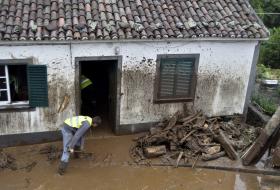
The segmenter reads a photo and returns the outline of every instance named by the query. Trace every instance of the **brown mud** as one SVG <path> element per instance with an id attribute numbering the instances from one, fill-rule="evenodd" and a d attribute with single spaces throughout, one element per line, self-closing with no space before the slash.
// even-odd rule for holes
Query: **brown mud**
<path id="1" fill-rule="evenodd" d="M 37 190 L 84 189 L 109 190 L 135 190 L 154 190 L 173 189 L 177 190 L 192 189 L 221 189 L 226 190 L 253 189 L 280 189 L 280 176 L 269 176 L 239 173 L 224 171 L 190 168 L 184 168 L 144 166 L 137 166 L 130 158 L 129 149 L 132 144 L 132 140 L 136 136 L 122 136 L 118 137 L 105 137 L 89 139 L 85 143 L 86 152 L 93 152 L 93 159 L 71 159 L 68 169 L 65 175 L 61 176 L 57 174 L 57 168 L 59 159 L 54 159 L 50 162 L 48 154 L 40 154 L 40 150 L 46 147 L 52 147 L 48 144 L 17 147 L 8 148 L 3 151 L 15 158 L 18 166 L 26 166 L 31 164 L 32 168 L 30 171 L 23 169 L 12 170 L 8 168 L 0 169 L 0 190 L 22 190 L 24 189 Z M 61 151 L 61 142 L 51 144 L 56 146 Z M 32 164 L 34 162 L 38 163 L 36 165 Z"/>

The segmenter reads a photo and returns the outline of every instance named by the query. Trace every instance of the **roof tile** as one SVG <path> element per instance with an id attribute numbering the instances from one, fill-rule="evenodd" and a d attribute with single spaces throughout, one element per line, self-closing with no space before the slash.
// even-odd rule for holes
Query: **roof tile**
<path id="1" fill-rule="evenodd" d="M 1 0 L 2 4 L 0 7 L 0 40 L 89 40 L 102 39 L 106 40 L 113 39 L 132 39 L 130 38 L 143 39 L 178 38 L 215 37 L 250 38 L 266 38 L 269 34 L 267 30 L 257 17 L 246 0 L 178 0 L 72 0 Z"/>

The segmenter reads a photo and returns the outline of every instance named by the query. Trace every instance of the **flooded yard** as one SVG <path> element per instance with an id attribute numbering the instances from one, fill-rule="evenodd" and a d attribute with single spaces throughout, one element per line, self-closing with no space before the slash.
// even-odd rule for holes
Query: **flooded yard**
<path id="1" fill-rule="evenodd" d="M 271 189 L 280 189 L 280 176 L 269 176 L 231 172 L 227 171 L 183 167 L 175 168 L 171 166 L 158 167 L 150 166 L 140 166 L 133 163 L 129 155 L 129 149 L 132 144 L 132 139 L 136 136 L 122 136 L 120 137 L 112 136 L 110 137 L 102 137 L 87 139 L 85 147 L 87 152 L 93 152 L 93 157 L 89 158 L 71 159 L 68 169 L 65 175 L 61 176 L 57 174 L 57 169 L 59 158 L 50 162 L 45 154 L 39 154 L 41 148 L 49 144 L 15 147 L 5 149 L 4 152 L 8 153 L 16 159 L 17 166 L 17 170 L 5 169 L 0 170 L 0 189 L 7 190 L 20 190 L 24 189 L 39 190 L 82 189 L 111 190 L 128 190 L 132 189 L 139 190 L 155 190 L 172 189 L 176 190 L 189 189 L 207 189 L 240 190 Z M 25 166 L 35 161 L 37 164 L 30 169 L 26 169 Z M 61 148 L 61 142 L 51 143 Z"/>

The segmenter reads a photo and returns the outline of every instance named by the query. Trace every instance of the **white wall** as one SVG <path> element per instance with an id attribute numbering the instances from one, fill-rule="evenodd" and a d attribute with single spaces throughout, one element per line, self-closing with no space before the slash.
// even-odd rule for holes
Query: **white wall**
<path id="1" fill-rule="evenodd" d="M 115 48 L 118 47 L 123 58 L 122 67 L 121 99 L 120 118 L 121 124 L 128 124 L 152 122 L 157 121 L 164 117 L 171 115 L 177 111 L 183 111 L 184 103 L 153 104 L 153 93 L 157 54 L 200 54 L 195 104 L 196 109 L 202 109 L 208 116 L 217 115 L 228 115 L 236 113 L 242 113 L 245 101 L 246 93 L 255 46 L 257 42 L 199 42 L 151 42 L 103 43 L 81 44 L 73 44 L 71 48 L 67 45 L 63 45 L 49 46 L 45 45 L 37 46 L 20 46 L 14 47 L 0 46 L 0 55 L 1 59 L 6 59 L 36 57 L 36 64 L 48 64 L 49 98 L 50 108 L 36 108 L 37 111 L 8 113 L 0 112 L 0 134 L 54 130 L 58 128 L 60 123 L 67 117 L 75 113 L 75 94 L 74 89 L 75 57 L 100 56 L 115 56 Z M 70 95 L 71 99 L 69 106 L 63 113 L 57 114 L 57 110 L 63 100 L 65 94 Z"/>
<path id="2" fill-rule="evenodd" d="M 35 110 L 25 111 L 20 110 L 11 112 L 11 111 L 0 110 L 0 134 L 8 134 L 30 132 L 38 132 L 58 129 L 60 124 L 64 121 L 65 117 L 73 113 L 75 106 L 73 98 L 71 100 L 67 108 L 63 113 L 57 114 L 59 107 L 63 100 L 65 95 L 71 95 L 74 90 L 73 86 L 74 80 L 73 76 L 74 68 L 70 63 L 69 46 L 18 46 L 10 47 L 0 46 L 0 59 L 19 59 L 34 58 L 34 64 L 40 64 L 47 65 L 48 71 L 48 79 L 49 107 L 45 108 L 36 108 Z"/>

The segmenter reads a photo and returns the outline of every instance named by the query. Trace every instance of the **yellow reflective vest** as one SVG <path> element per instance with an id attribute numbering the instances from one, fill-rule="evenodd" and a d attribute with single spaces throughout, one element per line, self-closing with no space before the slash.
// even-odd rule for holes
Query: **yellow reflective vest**
<path id="1" fill-rule="evenodd" d="M 92 81 L 88 78 L 86 78 L 83 74 L 81 77 L 81 84 L 80 85 L 81 89 L 83 89 L 87 87 L 92 84 Z"/>
<path id="2" fill-rule="evenodd" d="M 64 123 L 65 123 L 70 126 L 74 128 L 80 128 L 82 126 L 82 122 L 87 121 L 88 121 L 91 126 L 92 124 L 92 118 L 87 116 L 74 116 L 76 117 L 72 117 L 65 120 Z"/>

